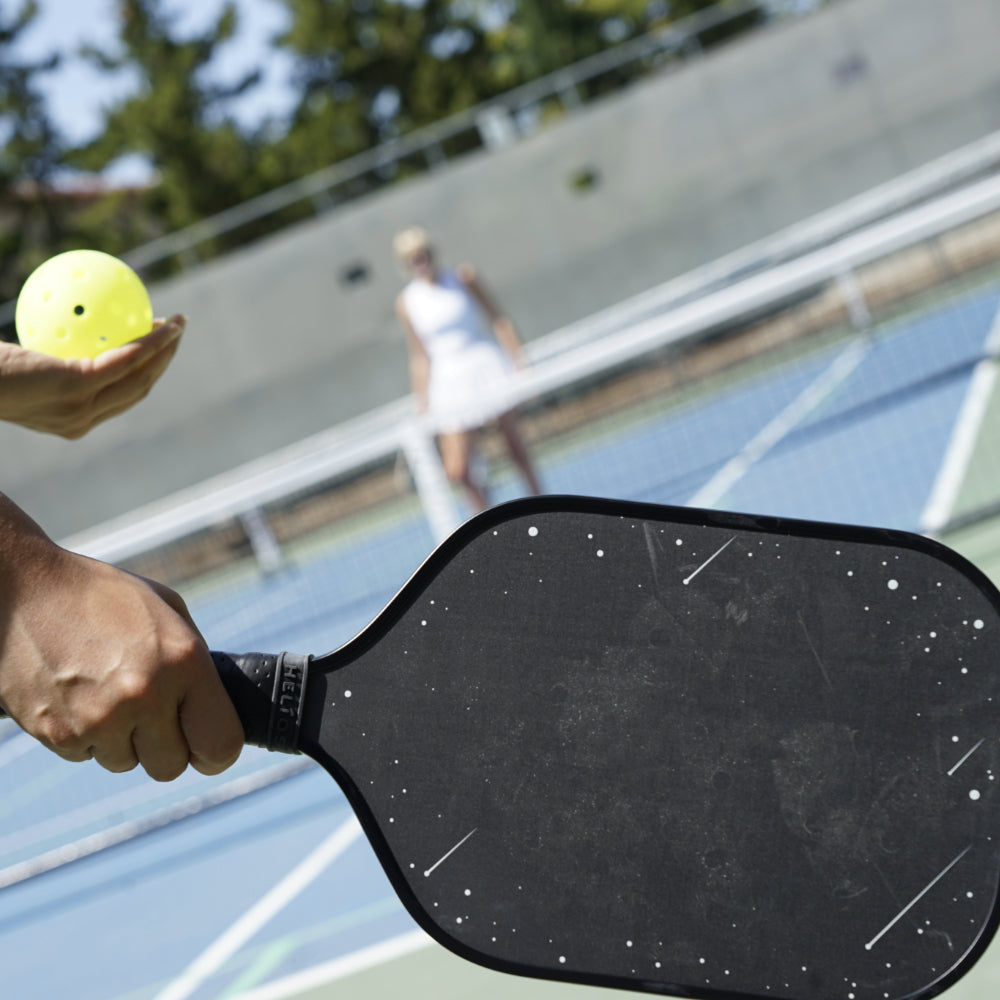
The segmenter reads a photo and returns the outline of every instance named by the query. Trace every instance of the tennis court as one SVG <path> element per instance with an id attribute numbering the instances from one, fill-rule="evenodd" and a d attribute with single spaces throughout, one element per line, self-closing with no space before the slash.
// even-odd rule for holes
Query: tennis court
<path id="1" fill-rule="evenodd" d="M 339 792 L 324 772 L 304 761 L 248 750 L 238 766 L 215 780 L 189 775 L 168 786 L 60 761 L 24 736 L 4 729 L 0 755 L 6 793 L 0 805 L 0 932 L 3 936 L 5 989 L 11 997 L 71 997 L 75 1000 L 181 1000 L 185 998 L 383 996 L 439 997 L 553 995 L 583 988 L 517 981 L 468 966 L 424 939 L 396 899 Z M 538 457 L 547 490 L 676 504 L 694 503 L 747 512 L 921 529 L 933 505 L 961 513 L 998 497 L 996 446 L 1000 412 L 984 372 L 995 364 L 1000 288 L 995 279 L 884 323 L 869 334 L 837 337 L 776 363 L 730 374 L 712 389 L 679 402 L 669 395 L 626 411 L 542 449 Z M 324 651 L 342 644 L 372 619 L 433 547 L 430 531 L 416 503 L 404 505 L 333 541 L 301 545 L 284 571 L 267 577 L 248 574 L 193 586 L 187 596 L 196 619 L 214 649 Z M 1000 988 L 1000 945 L 996 945 L 971 975 L 948 994 L 962 1000 L 985 1000 Z M 962 530 L 955 543 L 1000 580 L 1000 548 L 988 523 Z M 498 501 L 514 495 L 516 482 L 501 468 L 494 484 Z"/>

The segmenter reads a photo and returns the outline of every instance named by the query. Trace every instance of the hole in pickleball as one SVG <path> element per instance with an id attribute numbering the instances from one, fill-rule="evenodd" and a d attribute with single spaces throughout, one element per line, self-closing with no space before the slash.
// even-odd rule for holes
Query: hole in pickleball
<path id="1" fill-rule="evenodd" d="M 73 311 L 75 315 L 80 316 L 84 315 L 85 310 L 85 306 L 79 304 L 74 307 Z"/>

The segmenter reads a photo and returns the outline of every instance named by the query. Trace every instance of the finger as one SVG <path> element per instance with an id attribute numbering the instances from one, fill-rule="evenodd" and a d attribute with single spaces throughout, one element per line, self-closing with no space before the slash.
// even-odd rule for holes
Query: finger
<path id="1" fill-rule="evenodd" d="M 93 746 L 80 745 L 71 747 L 58 745 L 41 735 L 36 735 L 36 739 L 49 750 L 64 760 L 74 763 L 84 762 L 94 758 L 94 750 Z"/>
<path id="2" fill-rule="evenodd" d="M 163 601 L 167 604 L 178 614 L 196 631 L 198 630 L 183 598 L 179 593 L 161 582 L 140 576 L 139 578 Z"/>
<path id="3" fill-rule="evenodd" d="M 199 772 L 206 775 L 218 774 L 234 764 L 242 751 L 244 736 L 242 725 L 211 660 L 207 657 L 209 666 L 187 692 L 180 713 L 180 725 L 190 751 L 190 764 Z"/>
<path id="4" fill-rule="evenodd" d="M 99 424 L 125 411 L 144 398 L 166 369 L 176 353 L 184 323 L 176 324 L 170 321 L 139 342 L 114 349 L 93 359 L 77 359 L 68 363 L 75 366 L 76 392 L 86 391 L 85 405 L 77 405 L 74 410 L 75 420 L 58 431 L 64 436 L 71 438 L 80 437 Z"/>
<path id="5" fill-rule="evenodd" d="M 120 738 L 108 743 L 94 745 L 89 748 L 88 754 L 103 768 L 114 773 L 123 773 L 133 769 L 139 764 L 139 759 L 132 742 L 130 733 L 125 739 Z"/>
<path id="6" fill-rule="evenodd" d="M 244 744 L 244 734 L 241 722 L 218 674 L 206 644 L 202 638 L 198 649 L 186 660 L 184 673 L 189 679 L 181 695 L 178 725 L 187 749 L 185 761 L 202 774 L 213 775 L 222 772 L 238 760 Z M 155 593 L 179 615 L 200 638 L 200 634 L 182 597 L 176 591 L 156 581 L 140 577 Z M 142 745 L 146 745 L 144 735 Z"/>
<path id="7" fill-rule="evenodd" d="M 32 725 L 30 721 L 24 722 L 24 728 L 48 749 L 64 760 L 77 763 L 93 759 L 110 771 L 119 772 L 130 770 L 136 766 L 137 760 L 131 742 L 131 732 L 126 729 L 115 732 L 98 724 L 86 724 L 78 728 L 65 718 L 56 718 L 39 725 Z"/>
<path id="8" fill-rule="evenodd" d="M 101 353 L 93 361 L 95 370 L 112 378 L 144 366 L 159 353 L 176 344 L 186 330 L 186 320 L 183 316 L 177 315 L 157 326 L 149 333 L 128 343 Z"/>
<path id="9" fill-rule="evenodd" d="M 110 384 L 141 368 L 162 352 L 172 348 L 176 351 L 176 346 L 186 327 L 186 318 L 178 314 L 156 327 L 146 335 L 121 346 L 103 352 L 93 359 L 89 360 L 89 365 L 92 376 L 102 379 L 106 384 Z"/>
<path id="10" fill-rule="evenodd" d="M 179 345 L 174 342 L 139 369 L 131 370 L 115 381 L 102 388 L 94 398 L 91 405 L 90 416 L 93 425 L 103 422 L 129 409 L 145 397 L 169 365 Z"/>
<path id="11" fill-rule="evenodd" d="M 139 761 L 149 776 L 156 781 L 172 781 L 184 772 L 189 762 L 190 751 L 179 722 L 177 711 L 162 711 L 156 718 L 142 721 L 133 734 L 132 743 Z"/>

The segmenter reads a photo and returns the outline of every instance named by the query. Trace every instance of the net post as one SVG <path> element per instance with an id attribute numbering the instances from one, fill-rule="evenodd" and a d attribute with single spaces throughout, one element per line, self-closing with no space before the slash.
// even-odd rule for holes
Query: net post
<path id="1" fill-rule="evenodd" d="M 442 541 L 460 524 L 460 518 L 448 479 L 434 444 L 433 437 L 425 423 L 417 418 L 412 418 L 403 422 L 399 427 L 400 445 L 408 465 L 426 517 L 436 541 Z"/>
<path id="2" fill-rule="evenodd" d="M 856 330 L 867 330 L 873 325 L 873 318 L 863 291 L 854 270 L 846 266 L 838 271 L 835 278 L 837 286 L 843 297 L 851 324 Z"/>
<path id="3" fill-rule="evenodd" d="M 265 574 L 277 571 L 284 563 L 284 557 L 281 547 L 266 515 L 260 508 L 253 508 L 239 514 L 239 521 L 249 540 L 252 550 L 260 568 Z"/>

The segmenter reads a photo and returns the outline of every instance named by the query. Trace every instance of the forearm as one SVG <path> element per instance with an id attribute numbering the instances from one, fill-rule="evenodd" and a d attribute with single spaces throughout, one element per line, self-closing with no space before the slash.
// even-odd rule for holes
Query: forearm
<path id="1" fill-rule="evenodd" d="M 430 368 L 429 362 L 426 356 L 414 354 L 410 361 L 409 371 L 412 391 L 418 405 L 422 410 L 427 405 Z"/>
<path id="2" fill-rule="evenodd" d="M 47 572 L 58 549 L 33 520 L 4 494 L 0 493 L 0 700 L 3 695 L 3 658 L 9 645 L 4 639 L 12 619 L 16 597 L 28 584 L 30 577 L 39 571 Z"/>
<path id="3" fill-rule="evenodd" d="M 495 335 L 502 348 L 516 365 L 521 366 L 525 363 L 523 348 L 515 326 L 511 320 L 504 316 L 499 316 L 494 321 L 493 327 Z"/>
<path id="4" fill-rule="evenodd" d="M 35 619 L 32 609 L 44 595 L 50 582 L 59 578 L 58 567 L 62 551 L 27 514 L 5 495 L 0 494 L 0 704 L 8 711 L 12 710 L 11 701 L 17 702 L 18 689 L 23 679 L 17 675 L 25 660 L 24 649 L 34 631 Z"/>

